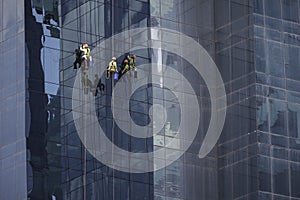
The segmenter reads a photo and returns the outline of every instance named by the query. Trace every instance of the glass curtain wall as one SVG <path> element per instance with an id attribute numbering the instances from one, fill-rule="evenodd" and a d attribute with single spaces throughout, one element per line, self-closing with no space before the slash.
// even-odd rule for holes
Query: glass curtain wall
<path id="1" fill-rule="evenodd" d="M 300 30 L 299 1 L 295 0 L 276 0 L 272 1 L 268 0 L 255 1 L 254 18 L 255 64 L 256 62 L 257 84 L 257 102 L 258 110 L 257 114 L 258 136 L 258 156 L 259 196 L 262 198 L 286 199 L 293 198 L 297 199 L 300 198 L 298 187 L 300 179 L 299 146 L 299 78 L 299 63 L 300 44 L 299 40 Z"/>
<path id="2" fill-rule="evenodd" d="M 27 191 L 29 199 L 92 199 L 96 200 L 119 199 L 139 200 L 144 199 L 170 200 L 217 199 L 279 199 L 300 198 L 298 188 L 299 179 L 299 86 L 299 0 L 123 0 L 53 0 L 49 1 L 25 0 L 26 82 L 28 92 L 26 97 L 27 177 Z M 227 110 L 225 124 L 218 142 L 206 157 L 200 159 L 198 155 L 211 121 L 213 101 L 205 80 L 192 64 L 194 58 L 174 53 L 167 46 L 177 49 L 190 45 L 182 42 L 180 34 L 184 34 L 200 44 L 216 64 L 224 82 L 227 99 Z M 144 160 L 154 160 L 149 169 L 153 169 L 162 163 L 169 163 L 167 156 L 158 157 L 154 152 L 165 147 L 166 155 L 178 152 L 183 154 L 169 165 L 156 170 L 147 170 L 143 173 L 132 173 L 140 166 L 132 164 L 125 170 L 120 170 L 112 163 L 101 162 L 94 157 L 102 158 L 95 145 L 87 147 L 80 133 L 84 133 L 87 138 L 94 139 L 101 134 L 95 131 L 99 124 L 110 143 L 127 152 L 151 155 Z M 116 56 L 118 65 L 122 63 L 126 53 L 136 54 L 137 77 L 131 72 L 116 80 L 106 78 L 105 71 L 112 56 Z M 189 141 L 178 135 L 182 121 L 182 109 L 186 106 L 199 110 L 199 120 L 192 118 L 199 125 L 188 149 L 181 148 Z M 88 43 L 93 61 L 74 70 L 75 51 L 83 43 Z M 92 120 L 85 106 L 91 101 L 95 108 L 96 120 Z M 197 103 L 181 102 L 180 97 L 187 99 L 191 91 L 195 93 Z M 122 102 L 128 102 L 128 116 L 117 115 L 122 111 Z M 135 125 L 150 128 L 135 135 Z M 128 30 L 147 27 L 137 34 Z M 125 161 L 129 158 L 120 156 L 113 161 Z M 189 82 L 191 88 L 185 87 L 185 79 Z M 83 107 L 72 107 L 75 101 Z M 156 134 L 152 135 L 157 126 L 161 128 Z M 74 100 L 74 91 L 81 92 Z M 147 82 L 136 88 L 137 83 L 145 81 Z M 78 118 L 74 117 L 74 110 L 80 114 Z M 168 75 L 165 65 L 173 72 Z M 191 52 L 198 58 L 198 52 Z M 104 144 L 98 141 L 107 148 L 110 144 Z"/>
<path id="3" fill-rule="evenodd" d="M 138 1 L 96 1 L 80 0 L 76 1 L 61 1 L 61 52 L 60 85 L 63 96 L 61 99 L 61 140 L 63 149 L 62 154 L 64 158 L 62 175 L 63 179 L 62 186 L 64 191 L 63 198 L 66 199 L 153 199 L 153 173 L 132 174 L 116 170 L 105 165 L 95 159 L 92 155 L 95 151 L 93 148 L 89 153 L 83 145 L 78 136 L 74 123 L 72 113 L 72 91 L 76 75 L 82 73 L 83 66 L 78 70 L 74 70 L 73 66 L 74 58 L 74 49 L 79 48 L 80 44 L 88 43 L 94 63 L 90 70 L 86 80 L 90 83 L 80 97 L 80 101 L 84 102 L 86 95 L 93 93 L 92 97 L 95 101 L 97 117 L 97 123 L 103 128 L 106 135 L 114 144 L 128 151 L 137 152 L 145 152 L 153 150 L 153 144 L 152 139 L 143 140 L 126 135 L 116 124 L 113 118 L 111 105 L 113 101 L 118 102 L 117 97 L 112 101 L 112 88 L 117 83 L 111 79 L 106 79 L 104 72 L 113 55 L 117 57 L 117 61 L 120 65 L 125 55 L 125 51 L 121 56 L 116 56 L 122 48 L 127 48 L 129 53 L 131 39 L 130 35 L 123 37 L 121 41 L 112 41 L 99 48 L 101 42 L 120 32 L 136 27 L 147 27 L 149 20 L 149 9 L 148 2 Z M 150 92 L 147 85 L 139 89 L 132 95 L 131 102 L 131 115 L 136 123 L 143 124 L 147 123 L 148 119 L 148 111 L 151 104 Z M 137 56 L 137 65 L 148 63 L 150 59 L 148 49 L 134 52 Z M 102 84 L 103 88 L 95 93 L 95 89 L 98 81 Z M 141 96 L 146 98 L 141 100 Z M 94 71 L 91 73 L 92 67 Z M 82 126 L 89 126 L 85 124 Z"/>
<path id="4" fill-rule="evenodd" d="M 215 1 L 214 7 L 215 37 L 215 52 L 216 63 L 221 73 L 225 84 L 227 96 L 227 111 L 226 120 L 223 131 L 218 144 L 218 182 L 219 198 L 226 199 L 238 199 L 242 198 L 257 199 L 257 160 L 256 151 L 257 147 L 256 116 L 256 99 L 255 92 L 256 88 L 255 84 L 256 78 L 254 60 L 253 37 L 253 0 L 240 1 L 230 0 Z"/>

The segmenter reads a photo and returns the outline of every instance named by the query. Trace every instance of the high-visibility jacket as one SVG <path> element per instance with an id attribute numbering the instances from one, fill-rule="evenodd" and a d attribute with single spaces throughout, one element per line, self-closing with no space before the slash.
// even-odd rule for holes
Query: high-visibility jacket
<path id="1" fill-rule="evenodd" d="M 116 72 L 117 70 L 117 64 L 115 60 L 113 60 L 109 62 L 109 66 L 108 70 Z"/>
<path id="2" fill-rule="evenodd" d="M 129 71 L 130 67 L 129 64 L 125 64 L 123 70 L 122 69 L 122 74 L 127 73 L 125 72 Z"/>
<path id="3" fill-rule="evenodd" d="M 131 69 L 135 69 L 135 59 L 134 59 L 129 55 L 127 55 L 127 60 L 128 58 L 129 64 Z"/>
<path id="4" fill-rule="evenodd" d="M 90 49 L 88 48 L 84 48 L 80 47 L 80 50 L 84 53 L 84 57 L 89 57 L 90 55 Z"/>

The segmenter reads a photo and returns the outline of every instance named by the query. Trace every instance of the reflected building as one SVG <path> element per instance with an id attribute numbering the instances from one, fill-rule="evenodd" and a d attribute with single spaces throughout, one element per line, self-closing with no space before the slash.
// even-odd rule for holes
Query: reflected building
<path id="1" fill-rule="evenodd" d="M 49 1 L 27 0 L 19 2 L 4 0 L 0 4 L 1 8 L 0 33 L 1 56 L 3 64 L 0 93 L 0 199 L 63 200 L 87 199 L 100 200 L 200 200 L 285 199 L 300 200 L 299 186 L 300 182 L 300 58 L 300 0 L 294 0 L 143 0 L 109 1 L 99 0 L 53 0 Z M 166 44 L 178 49 L 188 44 L 182 44 L 182 37 L 167 37 L 154 30 L 165 29 L 181 32 L 201 45 L 216 64 L 223 80 L 227 98 L 226 118 L 220 138 L 208 155 L 201 159 L 198 155 L 211 121 L 213 101 L 206 80 L 196 69 L 191 59 L 167 50 Z M 150 168 L 155 168 L 157 163 L 168 163 L 168 156 L 156 157 L 155 151 L 164 147 L 167 153 L 182 152 L 181 156 L 165 167 L 138 173 L 132 173 L 139 167 L 139 163 L 129 165 L 127 171 L 114 168 L 114 157 L 112 165 L 99 161 L 97 147 L 86 147 L 80 133 L 92 131 L 97 136 L 95 124 L 99 125 L 110 142 L 118 148 L 128 152 L 152 155 L 144 159 L 156 160 Z M 126 53 L 136 54 L 137 78 L 130 72 L 118 80 L 106 79 L 104 72 L 112 56 L 117 56 L 117 62 L 121 63 Z M 73 68 L 74 51 L 82 43 L 89 43 L 93 60 L 88 70 Z M 187 120 L 199 124 L 194 137 L 187 139 L 179 134 L 185 106 L 200 112 Z M 92 99 L 97 120 L 85 119 L 87 110 L 74 108 L 74 88 L 82 91 L 75 101 L 83 105 Z M 128 103 L 129 118 L 120 117 L 115 111 L 126 99 Z M 150 126 L 154 130 L 159 129 L 154 136 L 151 131 L 134 135 L 135 125 L 142 127 Z M 153 27 L 137 35 L 122 34 L 130 29 Z M 163 66 L 168 66 L 181 76 L 166 74 Z M 150 83 L 134 88 L 142 78 L 143 76 Z M 191 91 L 195 94 L 197 104 L 187 100 Z M 104 87 L 95 94 L 98 79 Z M 120 157 L 115 159 L 119 163 L 126 162 L 126 157 Z M 182 148 L 187 142 L 192 142 L 187 149 Z M 197 59 L 201 52 L 192 52 Z M 183 86 L 186 79 L 191 88 Z M 82 115 L 78 118 L 74 114 L 74 110 Z M 172 84 L 172 90 L 167 84 L 169 79 Z M 81 121 L 80 129 L 76 121 Z M 147 68 L 151 62 L 156 64 Z M 194 117 L 199 115 L 200 120 Z"/>

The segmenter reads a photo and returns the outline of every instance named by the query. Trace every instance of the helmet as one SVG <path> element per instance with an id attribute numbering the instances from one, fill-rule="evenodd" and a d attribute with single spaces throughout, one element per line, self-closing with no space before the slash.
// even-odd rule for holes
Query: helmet
<path id="1" fill-rule="evenodd" d="M 134 53 L 131 57 L 134 59 L 136 59 L 136 55 Z"/>
<path id="2" fill-rule="evenodd" d="M 83 47 L 84 48 L 88 48 L 88 44 L 84 44 Z"/>
<path id="3" fill-rule="evenodd" d="M 112 61 L 113 59 L 115 62 L 116 58 L 117 57 L 112 57 Z"/>
<path id="4" fill-rule="evenodd" d="M 124 63 L 128 63 L 128 60 L 126 59 L 125 58 Z"/>

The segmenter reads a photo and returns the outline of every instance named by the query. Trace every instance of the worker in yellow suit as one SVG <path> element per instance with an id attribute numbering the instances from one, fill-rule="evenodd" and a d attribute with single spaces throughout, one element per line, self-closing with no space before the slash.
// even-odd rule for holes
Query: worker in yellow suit
<path id="1" fill-rule="evenodd" d="M 80 45 L 80 51 L 84 52 L 83 53 L 82 58 L 82 62 L 84 62 L 85 63 L 85 67 L 88 68 L 89 64 L 92 60 L 92 58 L 90 54 L 90 49 L 87 43 L 83 44 L 85 45 Z"/>
<path id="2" fill-rule="evenodd" d="M 116 57 L 112 57 L 111 61 L 110 61 L 106 71 L 106 78 L 109 79 L 111 75 L 113 76 L 118 73 L 117 66 Z"/>

